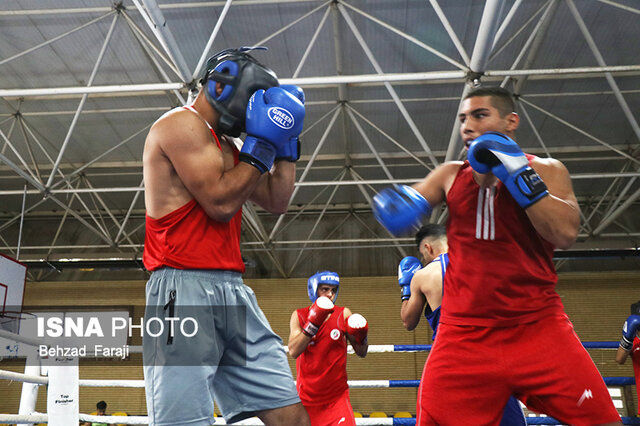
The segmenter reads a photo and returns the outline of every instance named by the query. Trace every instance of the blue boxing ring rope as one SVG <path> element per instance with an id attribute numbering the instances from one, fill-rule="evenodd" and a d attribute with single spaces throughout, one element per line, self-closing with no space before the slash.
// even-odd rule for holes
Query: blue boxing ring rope
<path id="1" fill-rule="evenodd" d="M 374 381 L 349 381 L 349 388 L 382 387 L 396 388 L 407 387 L 418 387 L 421 380 L 378 380 Z M 432 345 L 369 345 L 369 353 L 408 352 L 423 352 L 431 350 Z M 607 386 L 624 386 L 635 385 L 635 379 L 632 377 L 603 377 L 604 381 Z M 581 342 L 586 349 L 617 349 L 620 342 L 596 341 L 590 342 Z M 557 420 L 550 417 L 526 417 L 527 425 L 558 425 L 562 423 Z M 393 418 L 393 425 L 406 425 L 415 426 L 416 418 Z M 640 425 L 640 417 L 621 417 L 622 421 L 624 425 Z"/>
<path id="2" fill-rule="evenodd" d="M 418 387 L 421 380 L 354 380 L 348 382 L 350 388 L 397 388 Z M 80 420 L 114 424 L 147 424 L 147 416 L 93 416 L 85 414 L 80 414 Z M 405 418 L 388 417 L 384 418 L 356 418 L 357 426 L 364 425 L 378 426 L 387 425 L 396 425 L 415 426 L 416 418 Z M 432 345 L 369 345 L 369 353 L 410 352 L 425 352 L 431 349 Z M 43 423 L 48 421 L 48 414 L 33 412 L 27 415 L 0 414 L 0 423 L 19 423 L 26 424 Z M 80 379 L 79 386 L 112 387 L 144 387 L 144 380 L 84 380 Z M 49 377 L 24 374 L 0 370 L 0 379 L 11 380 L 39 385 L 46 385 L 49 381 Z M 635 385 L 634 377 L 604 377 L 604 381 L 607 386 L 624 386 Z M 558 425 L 563 423 L 550 417 L 526 417 L 527 425 Z M 618 347 L 618 342 L 583 342 L 583 346 L 588 349 L 614 349 Z M 621 417 L 624 425 L 640 425 L 640 417 Z M 243 425 L 263 425 L 257 418 L 252 418 L 234 424 Z M 130 353 L 142 353 L 142 347 L 130 346 Z M 215 425 L 225 425 L 224 419 L 216 418 Z M 15 340 L 25 340 L 16 335 Z M 349 347 L 348 353 L 353 353 L 353 349 Z M 12 337 L 3 335 L 10 333 L 2 332 L 3 337 Z M 35 344 L 33 342 L 27 341 L 24 343 Z"/>
<path id="3" fill-rule="evenodd" d="M 431 350 L 432 345 L 371 345 L 369 351 L 370 352 L 419 352 Z M 581 342 L 586 349 L 617 349 L 619 345 L 619 342 Z"/>

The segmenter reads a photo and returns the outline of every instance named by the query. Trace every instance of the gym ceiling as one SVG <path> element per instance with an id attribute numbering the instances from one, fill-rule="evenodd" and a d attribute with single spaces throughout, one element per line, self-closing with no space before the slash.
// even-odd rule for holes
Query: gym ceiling
<path id="1" fill-rule="evenodd" d="M 640 200 L 640 4 L 633 0 L 244 0 L 228 1 L 130 0 L 17 0 L 3 2 L 0 19 L 0 251 L 29 265 L 29 280 L 142 278 L 141 260 L 144 238 L 144 187 L 141 162 L 145 136 L 152 123 L 163 113 L 186 102 L 207 57 L 225 48 L 260 44 L 270 49 L 254 55 L 277 72 L 281 82 L 300 85 L 305 90 L 307 111 L 295 191 L 287 214 L 277 218 L 248 203 L 243 210 L 242 250 L 249 278 L 306 277 L 323 268 L 348 276 L 394 275 L 399 258 L 416 253 L 412 236 L 392 237 L 372 217 L 370 203 L 375 192 L 392 183 L 413 184 L 443 161 L 465 158 L 455 117 L 462 97 L 473 87 L 502 85 L 517 94 L 517 109 L 522 121 L 516 139 L 526 152 L 561 159 L 570 171 L 582 213 L 579 240 L 571 250 L 555 252 L 559 272 L 639 269 Z M 443 207 L 431 219 L 443 223 L 448 212 Z"/>

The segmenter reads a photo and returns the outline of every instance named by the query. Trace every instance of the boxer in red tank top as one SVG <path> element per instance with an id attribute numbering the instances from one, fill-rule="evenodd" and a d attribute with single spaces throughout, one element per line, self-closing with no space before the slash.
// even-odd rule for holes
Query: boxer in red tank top
<path id="1" fill-rule="evenodd" d="M 524 154 L 512 139 L 519 124 L 512 95 L 507 90 L 498 87 L 474 89 L 465 97 L 458 116 L 462 138 L 468 149 L 468 160 L 447 162 L 439 166 L 413 187 L 399 186 L 385 189 L 374 197 L 374 216 L 393 233 L 405 232 L 430 214 L 433 206 L 446 202 L 449 213 L 447 228 L 450 261 L 445 280 L 438 336 L 428 358 L 418 396 L 417 425 L 457 425 L 462 421 L 483 425 L 497 425 L 510 394 L 514 395 L 534 411 L 554 417 L 562 423 L 576 425 L 617 425 L 621 422 L 601 375 L 575 333 L 555 289 L 557 277 L 552 261 L 553 248 L 567 249 L 577 240 L 580 212 L 568 172 L 562 163 L 551 158 L 544 159 Z"/>
<path id="2" fill-rule="evenodd" d="M 180 424 L 203 426 L 214 423 L 214 399 L 228 424 L 254 415 L 269 425 L 309 425 L 309 419 L 299 399 L 280 337 L 274 333 L 255 299 L 255 293 L 241 281 L 244 265 L 240 251 L 240 235 L 243 203 L 252 201 L 276 216 L 286 212 L 293 190 L 295 178 L 295 162 L 299 157 L 299 137 L 304 121 L 304 92 L 297 86 L 280 86 L 276 74 L 247 53 L 255 48 L 242 48 L 223 51 L 208 59 L 201 82 L 201 89 L 192 105 L 167 112 L 153 124 L 145 141 L 143 157 L 146 215 L 144 265 L 152 273 L 146 288 L 146 317 L 163 317 L 195 307 L 208 313 L 192 339 L 170 336 L 145 336 L 143 340 L 146 396 L 150 425 L 165 426 Z M 220 316 L 221 306 L 231 313 L 241 313 L 241 320 L 235 321 L 233 315 Z M 246 346 L 232 344 L 238 335 L 246 336 Z M 234 359 L 232 368 L 219 368 L 228 359 Z M 277 121 L 269 111 L 276 108 L 281 115 Z M 186 354 L 198 356 L 181 365 Z M 247 136 L 243 142 L 238 137 L 244 132 Z"/>
<path id="3" fill-rule="evenodd" d="M 352 345 L 356 354 L 361 357 L 365 357 L 368 349 L 367 337 L 368 325 L 365 319 L 359 314 L 352 314 L 349 308 L 334 306 L 340 284 L 338 274 L 328 271 L 315 273 L 308 281 L 308 292 L 313 305 L 292 312 L 290 322 L 290 336 L 288 342 L 289 353 L 296 361 L 298 393 L 310 417 L 312 426 L 356 426 L 352 407 L 350 403 L 346 369 L 347 359 L 347 341 Z"/>

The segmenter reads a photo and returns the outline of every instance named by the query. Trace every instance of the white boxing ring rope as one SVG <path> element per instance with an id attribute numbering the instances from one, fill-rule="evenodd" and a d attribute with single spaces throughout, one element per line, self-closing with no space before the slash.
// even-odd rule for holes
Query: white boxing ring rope
<path id="1" fill-rule="evenodd" d="M 415 387 L 419 386 L 419 380 L 352 380 L 347 382 L 350 389 L 369 388 Z M 95 416 L 79 413 L 80 421 L 97 422 L 112 424 L 143 425 L 148 423 L 147 416 Z M 144 380 L 116 380 L 102 379 L 98 380 L 80 379 L 77 385 L 88 387 L 117 387 L 144 388 Z M 49 420 L 47 414 L 35 412 L 27 415 L 23 414 L 14 415 L 8 414 L 0 414 L 0 422 L 26 424 L 45 423 Z M 431 345 L 369 345 L 369 353 L 408 352 L 416 352 L 427 351 L 431 349 Z M 45 376 L 39 376 L 0 370 L 0 379 L 15 381 L 40 385 L 45 385 L 49 383 L 49 378 Z M 415 425 L 415 418 L 389 418 L 356 418 L 356 425 Z M 8 338 L 31 345 L 39 345 L 45 342 L 0 330 L 0 337 Z M 609 377 L 604 379 L 607 385 L 632 385 L 636 382 L 633 377 Z M 557 420 L 547 417 L 527 417 L 527 424 L 545 424 L 549 425 L 560 424 Z M 582 342 L 586 348 L 617 348 L 618 342 Z M 233 424 L 251 426 L 264 424 L 255 417 Z M 623 424 L 640 425 L 640 418 L 630 417 L 623 417 Z M 141 353 L 143 348 L 139 346 L 130 347 L 130 353 Z M 223 418 L 216 417 L 214 425 L 227 425 Z M 353 353 L 353 349 L 349 347 L 348 353 Z"/>

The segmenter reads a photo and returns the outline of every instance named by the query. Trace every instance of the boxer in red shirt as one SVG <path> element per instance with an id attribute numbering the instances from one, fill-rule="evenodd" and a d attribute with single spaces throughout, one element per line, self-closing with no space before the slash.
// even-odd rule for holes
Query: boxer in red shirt
<path id="1" fill-rule="evenodd" d="M 243 203 L 252 201 L 270 213 L 281 214 L 286 211 L 295 184 L 295 162 L 299 157 L 299 138 L 305 114 L 304 95 L 300 87 L 280 84 L 275 73 L 249 54 L 255 48 L 225 49 L 207 61 L 200 91 L 192 104 L 169 111 L 153 124 L 145 141 L 143 163 L 145 190 L 146 228 L 143 261 L 151 276 L 146 287 L 145 319 L 197 315 L 199 326 L 195 335 L 186 336 L 181 333 L 154 335 L 145 334 L 143 341 L 144 376 L 149 426 L 206 426 L 214 423 L 214 399 L 228 424 L 256 415 L 267 425 L 309 425 L 309 420 L 298 396 L 281 338 L 274 333 L 258 304 L 254 293 L 242 280 L 244 264 L 239 250 Z M 243 132 L 247 135 L 243 141 L 238 138 Z"/>
<path id="2" fill-rule="evenodd" d="M 397 234 L 408 232 L 430 214 L 433 206 L 446 202 L 449 216 L 447 223 L 449 265 L 445 278 L 438 336 L 429 355 L 419 392 L 417 425 L 458 425 L 461 418 L 478 425 L 498 425 L 506 402 L 512 394 L 534 411 L 544 413 L 568 425 L 621 425 L 620 419 L 602 377 L 574 331 L 555 288 L 557 276 L 552 260 L 554 248 L 568 249 L 577 239 L 580 220 L 580 212 L 568 171 L 562 163 L 552 158 L 540 158 L 523 153 L 513 139 L 519 123 L 511 93 L 501 87 L 487 88 L 480 87 L 465 96 L 458 117 L 462 139 L 468 148 L 466 161 L 452 161 L 440 165 L 414 186 L 397 186 L 385 189 L 373 198 L 374 216 L 391 232 Z"/>
<path id="3" fill-rule="evenodd" d="M 314 274 L 308 281 L 308 292 L 312 305 L 295 311 L 291 315 L 288 349 L 291 356 L 296 359 L 297 379 L 297 389 L 301 400 L 309 415 L 312 426 L 355 426 L 355 421 L 349 397 L 346 367 L 347 341 L 352 345 L 356 354 L 361 357 L 365 357 L 368 350 L 367 336 L 369 331 L 367 321 L 359 314 L 352 314 L 348 308 L 334 305 L 339 289 L 339 276 L 336 272 L 325 271 Z"/>

